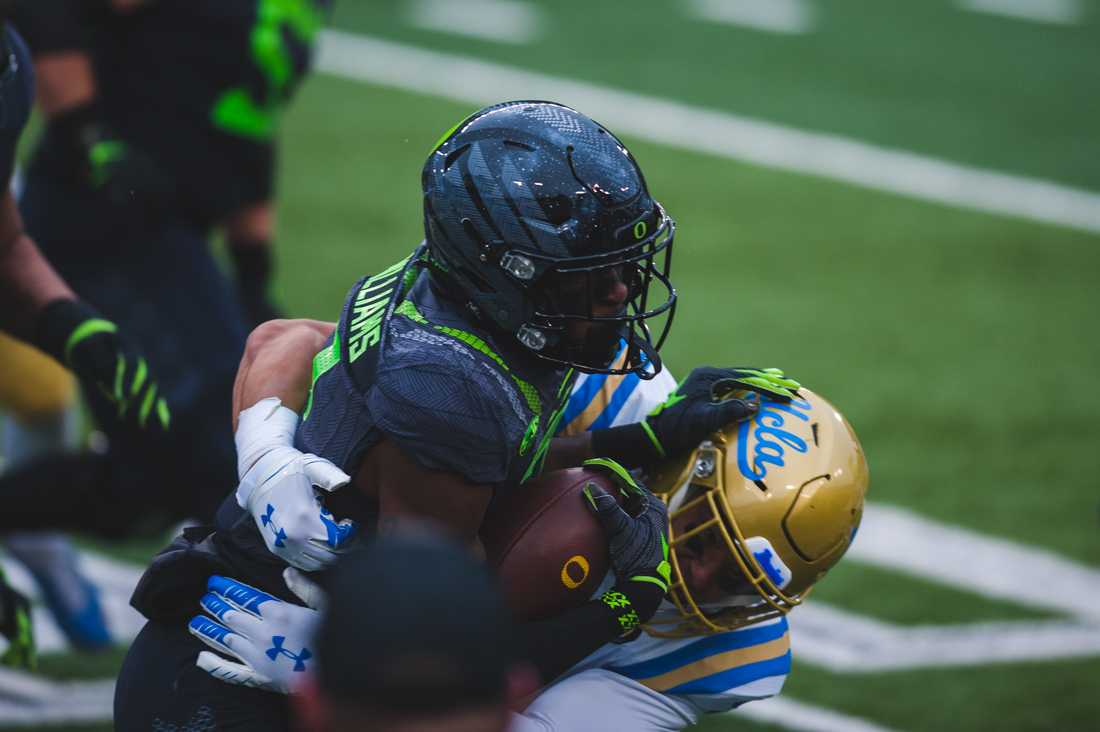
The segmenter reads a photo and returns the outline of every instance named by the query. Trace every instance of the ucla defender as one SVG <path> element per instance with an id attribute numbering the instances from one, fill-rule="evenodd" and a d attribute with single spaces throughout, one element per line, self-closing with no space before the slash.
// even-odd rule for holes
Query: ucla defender
<path id="1" fill-rule="evenodd" d="M 668 494 L 673 571 L 670 594 L 636 641 L 603 645 L 548 685 L 507 727 L 514 732 L 633 730 L 652 732 L 684 729 L 708 713 L 721 712 L 779 693 L 792 664 L 787 613 L 846 551 L 859 524 L 868 480 L 867 465 L 857 438 L 845 419 L 823 398 L 804 388 L 790 403 L 764 399 L 755 418 L 721 430 L 686 457 L 664 463 L 651 476 L 655 489 Z M 195 618 L 191 626 L 219 630 L 201 635 L 217 653 L 204 652 L 199 663 L 223 681 L 283 692 L 310 689 L 309 675 L 324 672 L 323 659 L 296 670 L 285 658 L 264 656 L 268 636 L 285 637 L 294 648 L 315 649 L 311 635 L 316 613 L 302 607 L 289 613 L 279 600 L 241 583 L 217 577 L 201 605 L 208 615 Z M 652 381 L 641 385 L 643 408 L 656 409 L 668 400 L 668 390 L 646 388 Z M 602 394 L 608 404 L 625 397 L 623 386 L 604 383 Z M 611 573 L 594 595 L 604 593 L 615 581 Z M 329 607 L 341 602 L 339 594 L 329 596 Z"/>
<path id="2" fill-rule="evenodd" d="M 403 261 L 358 281 L 348 296 L 338 324 L 273 321 L 252 333 L 234 388 L 240 487 L 219 512 L 216 531 L 191 531 L 153 561 L 133 599 L 150 620 L 130 650 L 116 686 L 116 721 L 121 729 L 147 728 L 152 720 L 180 723 L 203 701 L 218 713 L 260 725 L 286 725 L 286 704 L 276 697 L 218 683 L 193 664 L 202 646 L 184 627 L 211 571 L 238 577 L 279 598 L 294 600 L 282 579 L 287 563 L 311 571 L 333 561 L 357 529 L 372 533 L 426 520 L 460 541 L 473 541 L 494 491 L 515 490 L 546 467 L 573 466 L 600 455 L 632 464 L 689 451 L 711 431 L 756 412 L 751 399 L 714 400 L 710 388 L 724 378 L 789 400 L 797 385 L 777 372 L 707 368 L 693 373 L 666 407 L 639 423 L 556 438 L 577 372 L 650 378 L 661 370 L 658 348 L 667 332 L 676 294 L 668 278 L 674 222 L 650 195 L 636 161 L 609 131 L 573 109 L 549 102 L 508 102 L 479 111 L 447 132 L 427 159 L 422 176 L 426 242 Z M 607 520 L 616 582 L 612 591 L 559 618 L 523 626 L 523 649 L 546 679 L 557 675 L 611 640 L 632 637 L 657 608 L 669 586 L 664 504 L 630 482 L 642 505 L 636 515 L 615 514 L 600 495 L 592 497 Z M 175 694 L 181 684 L 195 692 Z"/>

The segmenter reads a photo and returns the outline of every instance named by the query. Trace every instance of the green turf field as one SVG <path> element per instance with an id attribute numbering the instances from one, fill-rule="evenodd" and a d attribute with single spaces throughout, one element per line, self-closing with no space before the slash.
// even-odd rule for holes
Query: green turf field
<path id="1" fill-rule="evenodd" d="M 840 405 L 863 440 L 872 470 L 871 500 L 904 508 L 938 521 L 1048 550 L 1100 570 L 1100 394 L 1088 380 L 1100 371 L 1100 235 L 964 210 L 694 153 L 624 136 L 646 173 L 651 189 L 679 222 L 673 271 L 682 302 L 665 356 L 678 376 L 701 363 L 778 365 Z M 1062 27 L 960 12 L 954 2 L 820 1 L 817 30 L 789 36 L 708 24 L 685 16 L 682 3 L 541 3 L 547 25 L 540 39 L 516 46 L 417 29 L 404 21 L 403 3 L 345 0 L 338 5 L 337 26 L 357 32 L 601 84 L 1092 190 L 1100 189 L 1100 6 L 1086 1 L 1084 23 Z M 280 177 L 278 294 L 293 315 L 333 319 L 352 281 L 403 256 L 420 239 L 419 170 L 432 141 L 473 106 L 320 75 L 308 83 L 285 121 Z M 857 673 L 835 672 L 799 659 L 796 638 L 795 667 L 783 696 L 896 730 L 1092 730 L 1100 713 L 1100 657 Z M 820 585 L 814 600 L 901 627 L 1064 618 L 1056 611 L 989 597 L 902 572 L 849 560 Z M 66 656 L 46 660 L 50 675 L 96 677 L 111 673 L 117 657 L 78 663 Z M 778 729 L 744 719 L 717 716 L 699 726 L 705 730 Z M 130 558 L 149 550 L 130 545 Z"/>

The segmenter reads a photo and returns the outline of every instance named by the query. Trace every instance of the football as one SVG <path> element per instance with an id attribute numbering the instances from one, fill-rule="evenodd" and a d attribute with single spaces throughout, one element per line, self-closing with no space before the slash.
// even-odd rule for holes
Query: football
<path id="1" fill-rule="evenodd" d="M 554 616 L 584 603 L 601 583 L 610 565 L 604 532 L 586 504 L 581 490 L 589 482 L 596 483 L 614 496 L 620 495 L 615 483 L 603 473 L 581 468 L 573 468 L 549 473 L 494 498 L 483 522 L 480 535 L 487 561 L 499 577 L 514 615 L 521 620 L 535 620 Z"/>

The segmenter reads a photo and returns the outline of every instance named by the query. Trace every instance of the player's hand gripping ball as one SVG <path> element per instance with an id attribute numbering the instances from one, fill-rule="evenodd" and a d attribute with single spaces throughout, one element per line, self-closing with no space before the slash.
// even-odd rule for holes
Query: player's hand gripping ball
<path id="1" fill-rule="evenodd" d="M 607 536 L 583 497 L 584 486 L 593 483 L 612 496 L 621 497 L 618 487 L 604 470 L 573 468 L 548 473 L 494 499 L 483 522 L 480 535 L 488 563 L 498 575 L 510 607 L 518 619 L 531 620 L 552 617 L 586 602 L 601 583 L 610 567 Z"/>

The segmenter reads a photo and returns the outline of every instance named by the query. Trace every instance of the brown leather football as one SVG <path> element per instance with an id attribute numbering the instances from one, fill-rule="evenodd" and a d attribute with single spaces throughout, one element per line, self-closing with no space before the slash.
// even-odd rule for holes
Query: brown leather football
<path id="1" fill-rule="evenodd" d="M 589 482 L 596 483 L 609 493 L 619 498 L 618 488 L 604 473 L 582 468 L 573 468 L 549 473 L 496 496 L 490 506 L 482 525 L 480 536 L 489 565 L 499 576 L 509 604 L 516 617 L 523 620 L 535 620 L 554 616 L 586 602 L 602 581 L 610 565 L 605 535 L 582 495 L 582 489 Z"/>

